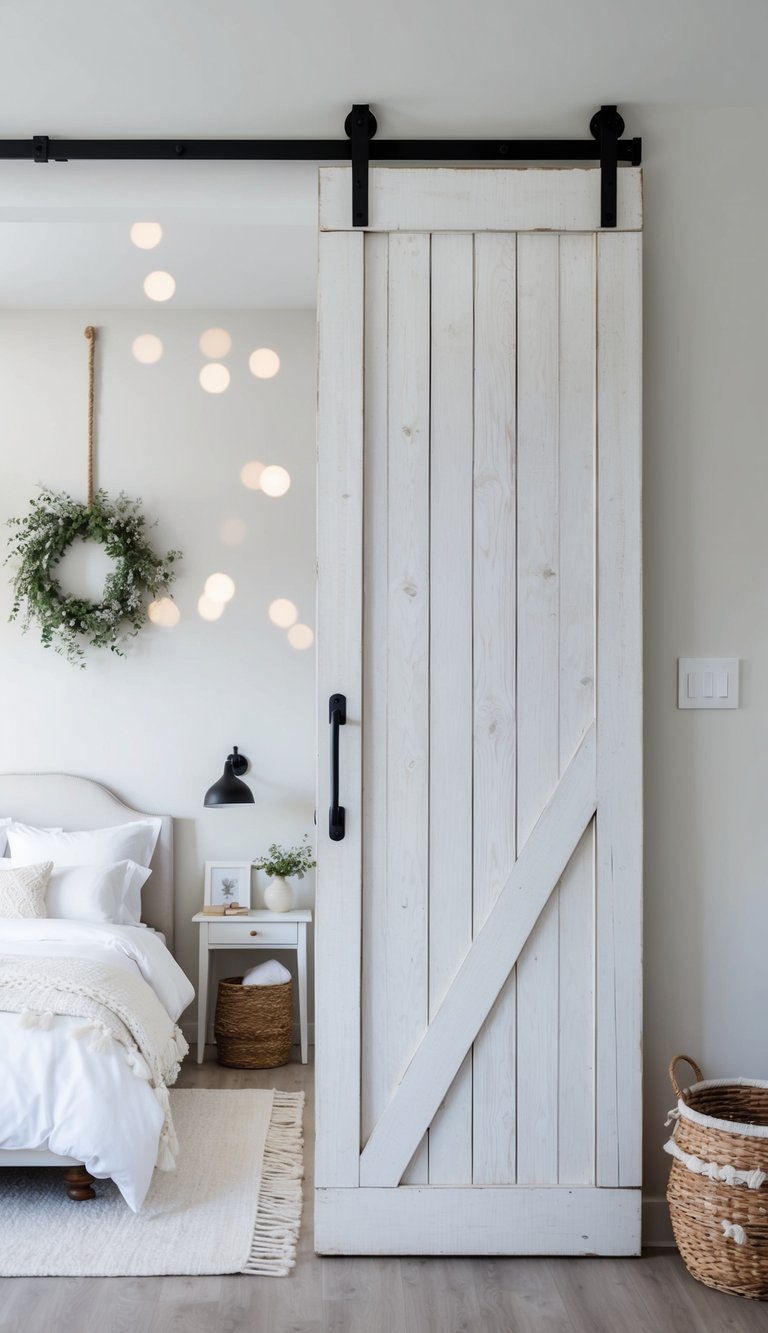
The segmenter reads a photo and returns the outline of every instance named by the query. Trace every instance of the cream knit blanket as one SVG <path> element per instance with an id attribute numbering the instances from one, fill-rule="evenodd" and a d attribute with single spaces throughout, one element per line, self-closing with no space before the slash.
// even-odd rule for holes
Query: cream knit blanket
<path id="1" fill-rule="evenodd" d="M 22 1027 L 50 1029 L 55 1015 L 79 1016 L 86 1021 L 70 1035 L 87 1042 L 96 1052 L 109 1053 L 122 1047 L 132 1072 L 150 1084 L 164 1113 L 157 1163 L 161 1170 L 174 1168 L 178 1145 L 171 1117 L 168 1087 L 176 1081 L 181 1060 L 188 1050 L 187 1042 L 147 982 L 123 968 L 75 958 L 28 957 L 0 957 L 0 1011 L 19 1012 Z"/>

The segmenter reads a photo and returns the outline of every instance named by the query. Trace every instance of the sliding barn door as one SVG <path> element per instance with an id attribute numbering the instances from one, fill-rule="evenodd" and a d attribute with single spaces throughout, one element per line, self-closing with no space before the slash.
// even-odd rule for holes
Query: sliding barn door
<path id="1" fill-rule="evenodd" d="M 370 229 L 351 230 L 349 169 L 321 172 L 319 320 L 319 743 L 317 953 L 317 1249 L 324 1253 L 636 1253 L 640 1243 L 641 1037 L 641 893 L 640 172 L 621 171 L 619 229 L 600 232 L 598 171 L 372 169 Z M 329 834 L 335 732 L 344 837 Z M 328 701 L 344 695 L 345 715 Z"/>

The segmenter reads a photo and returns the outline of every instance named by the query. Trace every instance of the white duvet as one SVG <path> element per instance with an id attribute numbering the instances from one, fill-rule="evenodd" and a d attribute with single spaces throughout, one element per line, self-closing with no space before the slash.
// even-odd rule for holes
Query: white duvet
<path id="1" fill-rule="evenodd" d="M 157 1156 L 163 1113 L 149 1083 L 133 1075 L 120 1048 L 103 1054 L 68 1034 L 83 1021 L 77 1017 L 57 1016 L 49 1029 L 19 1027 L 19 1013 L 0 1012 L 0 1150 L 43 1149 L 79 1160 L 96 1178 L 112 1178 L 133 1211 L 139 1210 L 147 1192 Z M 145 928 L 47 918 L 28 920 L 0 920 L 0 953 L 13 956 L 79 957 L 138 972 L 154 991 L 174 1023 L 194 997 L 194 989 L 157 934 Z"/>

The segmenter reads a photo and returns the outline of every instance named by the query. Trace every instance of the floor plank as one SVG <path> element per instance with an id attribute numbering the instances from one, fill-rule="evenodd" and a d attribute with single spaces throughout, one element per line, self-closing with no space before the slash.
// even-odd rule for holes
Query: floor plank
<path id="1" fill-rule="evenodd" d="M 497 1333 L 496 1328 L 480 1323 L 480 1308 L 473 1278 L 474 1260 L 466 1258 L 437 1259 L 413 1258 L 400 1260 L 401 1266 L 405 1307 L 404 1333 L 466 1333 L 470 1330 L 488 1329 L 488 1333 Z"/>
<path id="2" fill-rule="evenodd" d="M 288 1279 L 233 1276 L 97 1279 L 0 1279 L 0 1333 L 195 1333 L 263 1329 L 273 1333 L 625 1333 L 768 1333 L 768 1306 L 712 1291 L 691 1279 L 675 1250 L 649 1251 L 640 1259 L 369 1259 L 319 1258 L 313 1253 L 312 1214 L 313 1070 L 300 1064 L 295 1050 L 293 1061 L 280 1069 L 255 1072 L 219 1068 L 211 1052 L 202 1066 L 184 1062 L 179 1087 L 271 1087 L 307 1093 L 305 1124 L 307 1172 L 303 1221 L 296 1269 Z"/>
<path id="3" fill-rule="evenodd" d="M 473 1275 L 478 1297 L 482 1329 L 514 1330 L 514 1333 L 573 1333 L 573 1326 L 564 1301 L 553 1279 L 551 1271 L 544 1260 L 523 1258 L 515 1259 L 494 1259 L 476 1260 L 473 1265 Z"/>

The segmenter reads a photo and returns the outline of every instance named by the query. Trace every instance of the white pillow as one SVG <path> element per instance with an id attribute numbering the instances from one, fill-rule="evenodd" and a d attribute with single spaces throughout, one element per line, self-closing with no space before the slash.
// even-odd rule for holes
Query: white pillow
<path id="1" fill-rule="evenodd" d="M 125 860 L 109 865 L 79 866 L 54 866 L 50 879 L 46 896 L 48 917 L 120 924 L 139 925 L 141 920 L 141 889 L 151 875 L 151 871 L 131 860 Z"/>
<path id="2" fill-rule="evenodd" d="M 129 859 L 110 865 L 53 867 L 45 896 L 46 915 L 51 918 L 133 925 L 141 925 L 141 889 L 153 872 Z M 11 860 L 0 860 L 0 869 L 10 868 L 19 870 L 25 868 Z"/>
<path id="3" fill-rule="evenodd" d="M 14 820 L 10 817 L 0 818 L 0 858 L 5 857 L 7 845 L 7 831 L 8 827 Z M 45 830 L 52 832 L 62 832 L 61 827 L 50 829 Z"/>
<path id="4" fill-rule="evenodd" d="M 43 918 L 47 916 L 45 894 L 52 868 L 51 861 L 42 864 L 0 869 L 0 919 Z"/>
<path id="5" fill-rule="evenodd" d="M 149 867 L 159 835 L 162 821 L 158 816 L 117 826 L 87 831 L 53 831 L 26 825 L 12 820 L 6 830 L 11 859 L 17 862 L 27 864 L 50 859 L 57 866 L 110 865 L 123 860 L 131 860 L 144 867 Z"/>

